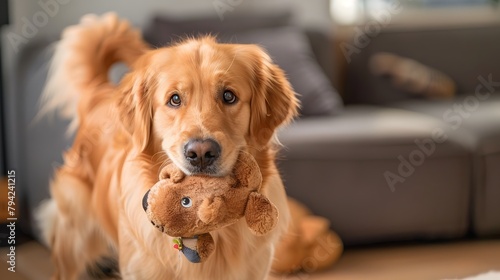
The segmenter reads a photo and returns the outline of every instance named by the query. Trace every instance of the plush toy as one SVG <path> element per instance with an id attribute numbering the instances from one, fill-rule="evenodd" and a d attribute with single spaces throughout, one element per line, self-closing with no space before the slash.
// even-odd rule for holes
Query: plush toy
<path id="1" fill-rule="evenodd" d="M 407 58 L 391 53 L 381 52 L 372 56 L 370 62 L 370 66 L 373 73 L 378 76 L 388 77 L 395 88 L 417 95 L 420 95 L 431 98 L 451 98 L 455 96 L 456 92 L 456 84 L 451 77 L 442 72 L 425 65 L 415 60 Z"/>
<path id="2" fill-rule="evenodd" d="M 341 239 L 334 232 L 329 229 L 329 221 L 322 217 L 312 215 L 310 211 L 305 206 L 290 197 L 288 201 L 291 217 L 292 218 L 287 232 L 282 238 L 275 251 L 275 259 L 272 265 L 272 271 L 275 273 L 292 273 L 302 270 L 308 272 L 324 269 L 329 267 L 339 259 L 343 250 L 343 245 Z"/>
<path id="3" fill-rule="evenodd" d="M 256 235 L 264 235 L 273 229 L 277 223 L 278 217 L 278 210 L 263 194 L 259 193 L 262 183 L 262 177 L 259 167 L 252 156 L 246 153 L 241 153 L 231 175 L 223 177 L 212 177 L 204 175 L 187 176 L 172 163 L 161 170 L 160 179 L 145 195 L 143 199 L 143 205 L 148 217 L 154 226 L 167 235 L 174 237 L 174 247 L 182 252 L 188 260 L 195 263 L 202 262 L 208 258 L 215 248 L 214 240 L 209 232 L 229 225 L 244 217 L 251 232 Z"/>

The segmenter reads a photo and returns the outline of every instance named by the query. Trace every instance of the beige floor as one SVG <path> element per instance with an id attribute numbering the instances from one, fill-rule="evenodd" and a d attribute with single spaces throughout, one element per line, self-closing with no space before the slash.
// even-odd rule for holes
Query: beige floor
<path id="1" fill-rule="evenodd" d="M 500 270 L 500 240 L 490 240 L 486 241 L 459 242 L 440 244 L 418 245 L 374 248 L 352 249 L 345 252 L 339 263 L 327 271 L 313 274 L 300 274 L 284 277 L 272 275 L 271 280 L 324 280 L 328 279 L 339 280 L 423 280 L 454 279 L 461 278 L 493 270 Z M 5 260 L 7 252 L 3 247 L 0 251 L 1 264 L 0 269 L 0 280 L 28 280 L 47 279 L 51 271 L 50 260 L 46 249 L 35 243 L 28 243 L 16 249 L 18 271 L 14 273 L 8 272 Z"/>
<path id="2" fill-rule="evenodd" d="M 327 271 L 303 277 L 294 276 L 286 278 L 282 277 L 274 278 L 273 280 L 281 279 L 294 280 L 304 279 L 313 280 L 324 280 L 328 279 L 341 280 L 416 280 L 456 279 L 474 275 L 492 270 L 500 270 L 500 240 L 424 245 L 382 248 L 359 249 L 347 251 L 337 265 Z"/>

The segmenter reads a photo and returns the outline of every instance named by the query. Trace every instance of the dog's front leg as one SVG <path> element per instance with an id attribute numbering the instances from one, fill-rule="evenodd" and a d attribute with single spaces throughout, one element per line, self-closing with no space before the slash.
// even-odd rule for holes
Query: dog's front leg
<path id="1" fill-rule="evenodd" d="M 178 257 L 174 250 L 168 247 L 172 243 L 171 238 L 157 230 L 151 223 L 142 207 L 142 199 L 144 195 L 158 180 L 158 170 L 152 167 L 154 163 L 140 159 L 125 159 L 125 164 L 122 171 L 120 189 L 120 201 L 118 235 L 118 245 L 120 268 L 123 279 L 175 279 L 174 270 L 176 258 Z"/>

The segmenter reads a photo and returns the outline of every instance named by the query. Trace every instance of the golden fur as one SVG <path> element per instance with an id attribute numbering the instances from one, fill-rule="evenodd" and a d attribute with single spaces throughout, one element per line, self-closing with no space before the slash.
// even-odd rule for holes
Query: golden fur
<path id="1" fill-rule="evenodd" d="M 57 47 L 43 100 L 46 105 L 44 111 L 57 109 L 65 116 L 73 119 L 76 131 L 74 143 L 64 154 L 64 164 L 56 170 L 51 186 L 52 200 L 46 204 L 39 218 L 47 242 L 51 247 L 55 270 L 54 279 L 75 279 L 85 275 L 86 268 L 103 257 L 118 257 L 121 277 L 125 279 L 266 279 L 273 256 L 274 246 L 289 220 L 285 191 L 274 161 L 276 150 L 274 135 L 276 128 L 288 122 L 296 115 L 298 102 L 284 74 L 261 48 L 254 45 L 220 44 L 210 37 L 186 40 L 171 47 L 150 50 L 135 30 L 114 15 L 109 14 L 101 17 L 87 15 L 79 25 L 67 28 Z M 212 175 L 222 176 L 231 171 L 240 151 L 251 153 L 255 157 L 263 175 L 263 192 L 279 209 L 280 219 L 275 230 L 263 237 L 254 236 L 249 230 L 244 219 L 228 227 L 212 232 L 216 245 L 215 253 L 204 264 L 191 264 L 171 248 L 171 238 L 153 227 L 142 208 L 141 200 L 146 191 L 158 181 L 158 172 L 162 165 L 172 162 L 185 172 L 191 174 L 181 149 L 187 140 L 197 138 L 212 138 L 222 146 L 220 157 Z M 118 85 L 112 84 L 107 77 L 109 69 L 115 62 L 125 62 L 131 69 Z M 239 100 L 234 104 L 224 104 L 221 95 L 227 89 L 233 91 Z M 182 105 L 176 108 L 166 105 L 174 93 L 181 97 Z"/>

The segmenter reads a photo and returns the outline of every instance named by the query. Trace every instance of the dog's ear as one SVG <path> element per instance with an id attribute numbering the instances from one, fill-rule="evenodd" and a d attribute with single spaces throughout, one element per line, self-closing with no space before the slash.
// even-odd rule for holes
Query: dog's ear
<path id="1" fill-rule="evenodd" d="M 253 45 L 248 45 L 250 58 L 253 64 L 252 69 L 254 81 L 253 95 L 251 101 L 251 116 L 249 136 L 250 134 L 250 140 L 256 141 L 255 146 L 260 147 L 265 146 L 271 139 L 276 128 L 291 121 L 298 113 L 299 102 L 283 70 L 273 63 L 268 54 L 260 47 Z"/>
<path id="2" fill-rule="evenodd" d="M 137 70 L 126 75 L 121 82 L 120 89 L 119 113 L 120 121 L 133 138 L 134 146 L 138 147 L 140 152 L 146 150 L 150 141 L 152 125 L 153 110 L 151 102 L 151 98 L 149 98 L 150 90 L 146 75 L 139 70 Z"/>

